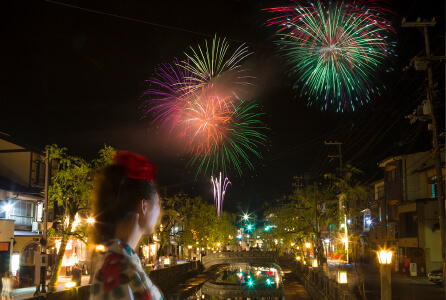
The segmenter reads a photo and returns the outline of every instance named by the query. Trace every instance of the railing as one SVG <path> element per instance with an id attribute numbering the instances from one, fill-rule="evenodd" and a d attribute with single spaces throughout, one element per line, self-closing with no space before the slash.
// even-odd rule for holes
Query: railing
<path id="1" fill-rule="evenodd" d="M 355 300 L 357 299 L 356 295 L 348 291 L 347 289 L 336 282 L 336 280 L 332 279 L 325 275 L 323 268 L 320 267 L 316 268 L 310 267 L 299 262 L 295 263 L 296 268 L 296 272 L 298 276 L 303 283 L 307 291 L 313 299 L 345 300 Z"/>
<path id="2" fill-rule="evenodd" d="M 34 217 L 23 216 L 17 215 L 10 215 L 10 218 L 15 220 L 15 225 L 30 226 L 32 226 L 32 223 L 34 219 Z"/>
<path id="3" fill-rule="evenodd" d="M 202 257 L 202 263 L 205 270 L 212 266 L 220 264 L 241 263 L 246 263 L 269 262 L 275 262 L 277 257 L 277 253 L 272 251 L 267 252 L 247 251 L 243 251 L 239 252 L 224 252 L 210 253 Z"/>

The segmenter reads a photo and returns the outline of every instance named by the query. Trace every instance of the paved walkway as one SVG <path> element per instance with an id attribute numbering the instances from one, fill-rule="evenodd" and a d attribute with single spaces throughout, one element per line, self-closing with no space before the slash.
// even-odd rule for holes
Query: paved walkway
<path id="1" fill-rule="evenodd" d="M 299 280 L 297 276 L 292 272 L 292 260 L 284 257 L 279 259 L 279 264 L 281 267 L 284 274 L 283 277 L 283 285 L 285 297 L 286 300 L 303 299 L 312 299 L 306 290 L 304 286 Z"/>
<path id="2" fill-rule="evenodd" d="M 283 277 L 283 286 L 286 300 L 303 299 L 312 299 L 311 297 L 306 290 L 301 282 L 299 281 L 297 276 L 292 273 L 285 273 Z"/>
<path id="3" fill-rule="evenodd" d="M 35 285 L 32 287 L 28 287 L 15 289 L 13 293 L 13 299 L 15 300 L 28 299 L 32 298 L 36 289 Z M 57 291 L 60 291 L 65 289 L 65 283 L 71 281 L 71 277 L 69 276 L 59 276 Z M 83 285 L 87 285 L 89 281 L 90 276 L 84 275 L 86 276 L 82 276 L 82 279 L 81 284 Z"/>

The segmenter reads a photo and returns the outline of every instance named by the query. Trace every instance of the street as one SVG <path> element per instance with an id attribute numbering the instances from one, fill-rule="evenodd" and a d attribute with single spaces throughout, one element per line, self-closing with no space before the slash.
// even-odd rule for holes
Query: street
<path id="1" fill-rule="evenodd" d="M 392 299 L 422 299 L 427 297 L 429 299 L 445 299 L 445 292 L 444 285 L 439 285 L 429 282 L 427 278 L 419 278 L 415 277 L 411 278 L 404 275 L 392 273 Z M 358 265 L 358 274 L 360 279 L 366 281 L 364 282 L 367 300 L 377 300 L 381 299 L 380 290 L 380 282 L 379 271 L 376 267 L 369 265 Z M 357 276 L 353 265 L 339 264 L 339 267 L 344 267 L 348 270 L 349 290 L 359 296 L 357 285 Z M 335 272 L 335 268 L 337 268 L 337 264 L 329 264 L 330 272 Z"/>

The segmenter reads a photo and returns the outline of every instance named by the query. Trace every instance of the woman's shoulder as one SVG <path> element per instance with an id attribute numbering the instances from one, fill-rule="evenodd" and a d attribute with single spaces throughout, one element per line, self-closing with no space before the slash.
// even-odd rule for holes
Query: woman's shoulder
<path id="1" fill-rule="evenodd" d="M 140 268 L 126 256 L 116 253 L 107 253 L 99 263 L 94 274 L 93 283 L 91 287 L 92 296 L 97 296 L 105 293 L 122 294 L 118 291 L 130 291 L 134 296 L 146 293 L 154 295 L 153 299 L 162 299 L 161 294 L 141 268 Z M 160 295 L 160 297 L 156 297 L 155 295 Z M 134 299 L 140 299 L 138 296 Z M 143 296 L 141 299 L 145 299 Z"/>

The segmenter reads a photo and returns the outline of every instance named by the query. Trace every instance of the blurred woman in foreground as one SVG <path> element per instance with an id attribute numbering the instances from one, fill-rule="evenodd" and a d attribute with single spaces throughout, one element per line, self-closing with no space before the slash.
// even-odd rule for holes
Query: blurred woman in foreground
<path id="1" fill-rule="evenodd" d="M 160 202 L 158 193 L 155 186 L 154 165 L 142 156 L 125 151 L 118 151 L 114 158 L 114 164 L 105 168 L 95 181 L 94 211 L 95 219 L 95 234 L 96 243 L 105 244 L 106 252 L 96 266 L 92 281 L 90 299 L 163 299 L 162 293 L 151 281 L 143 270 L 139 257 L 134 250 L 142 235 L 148 235 L 153 234 L 160 215 Z"/>

